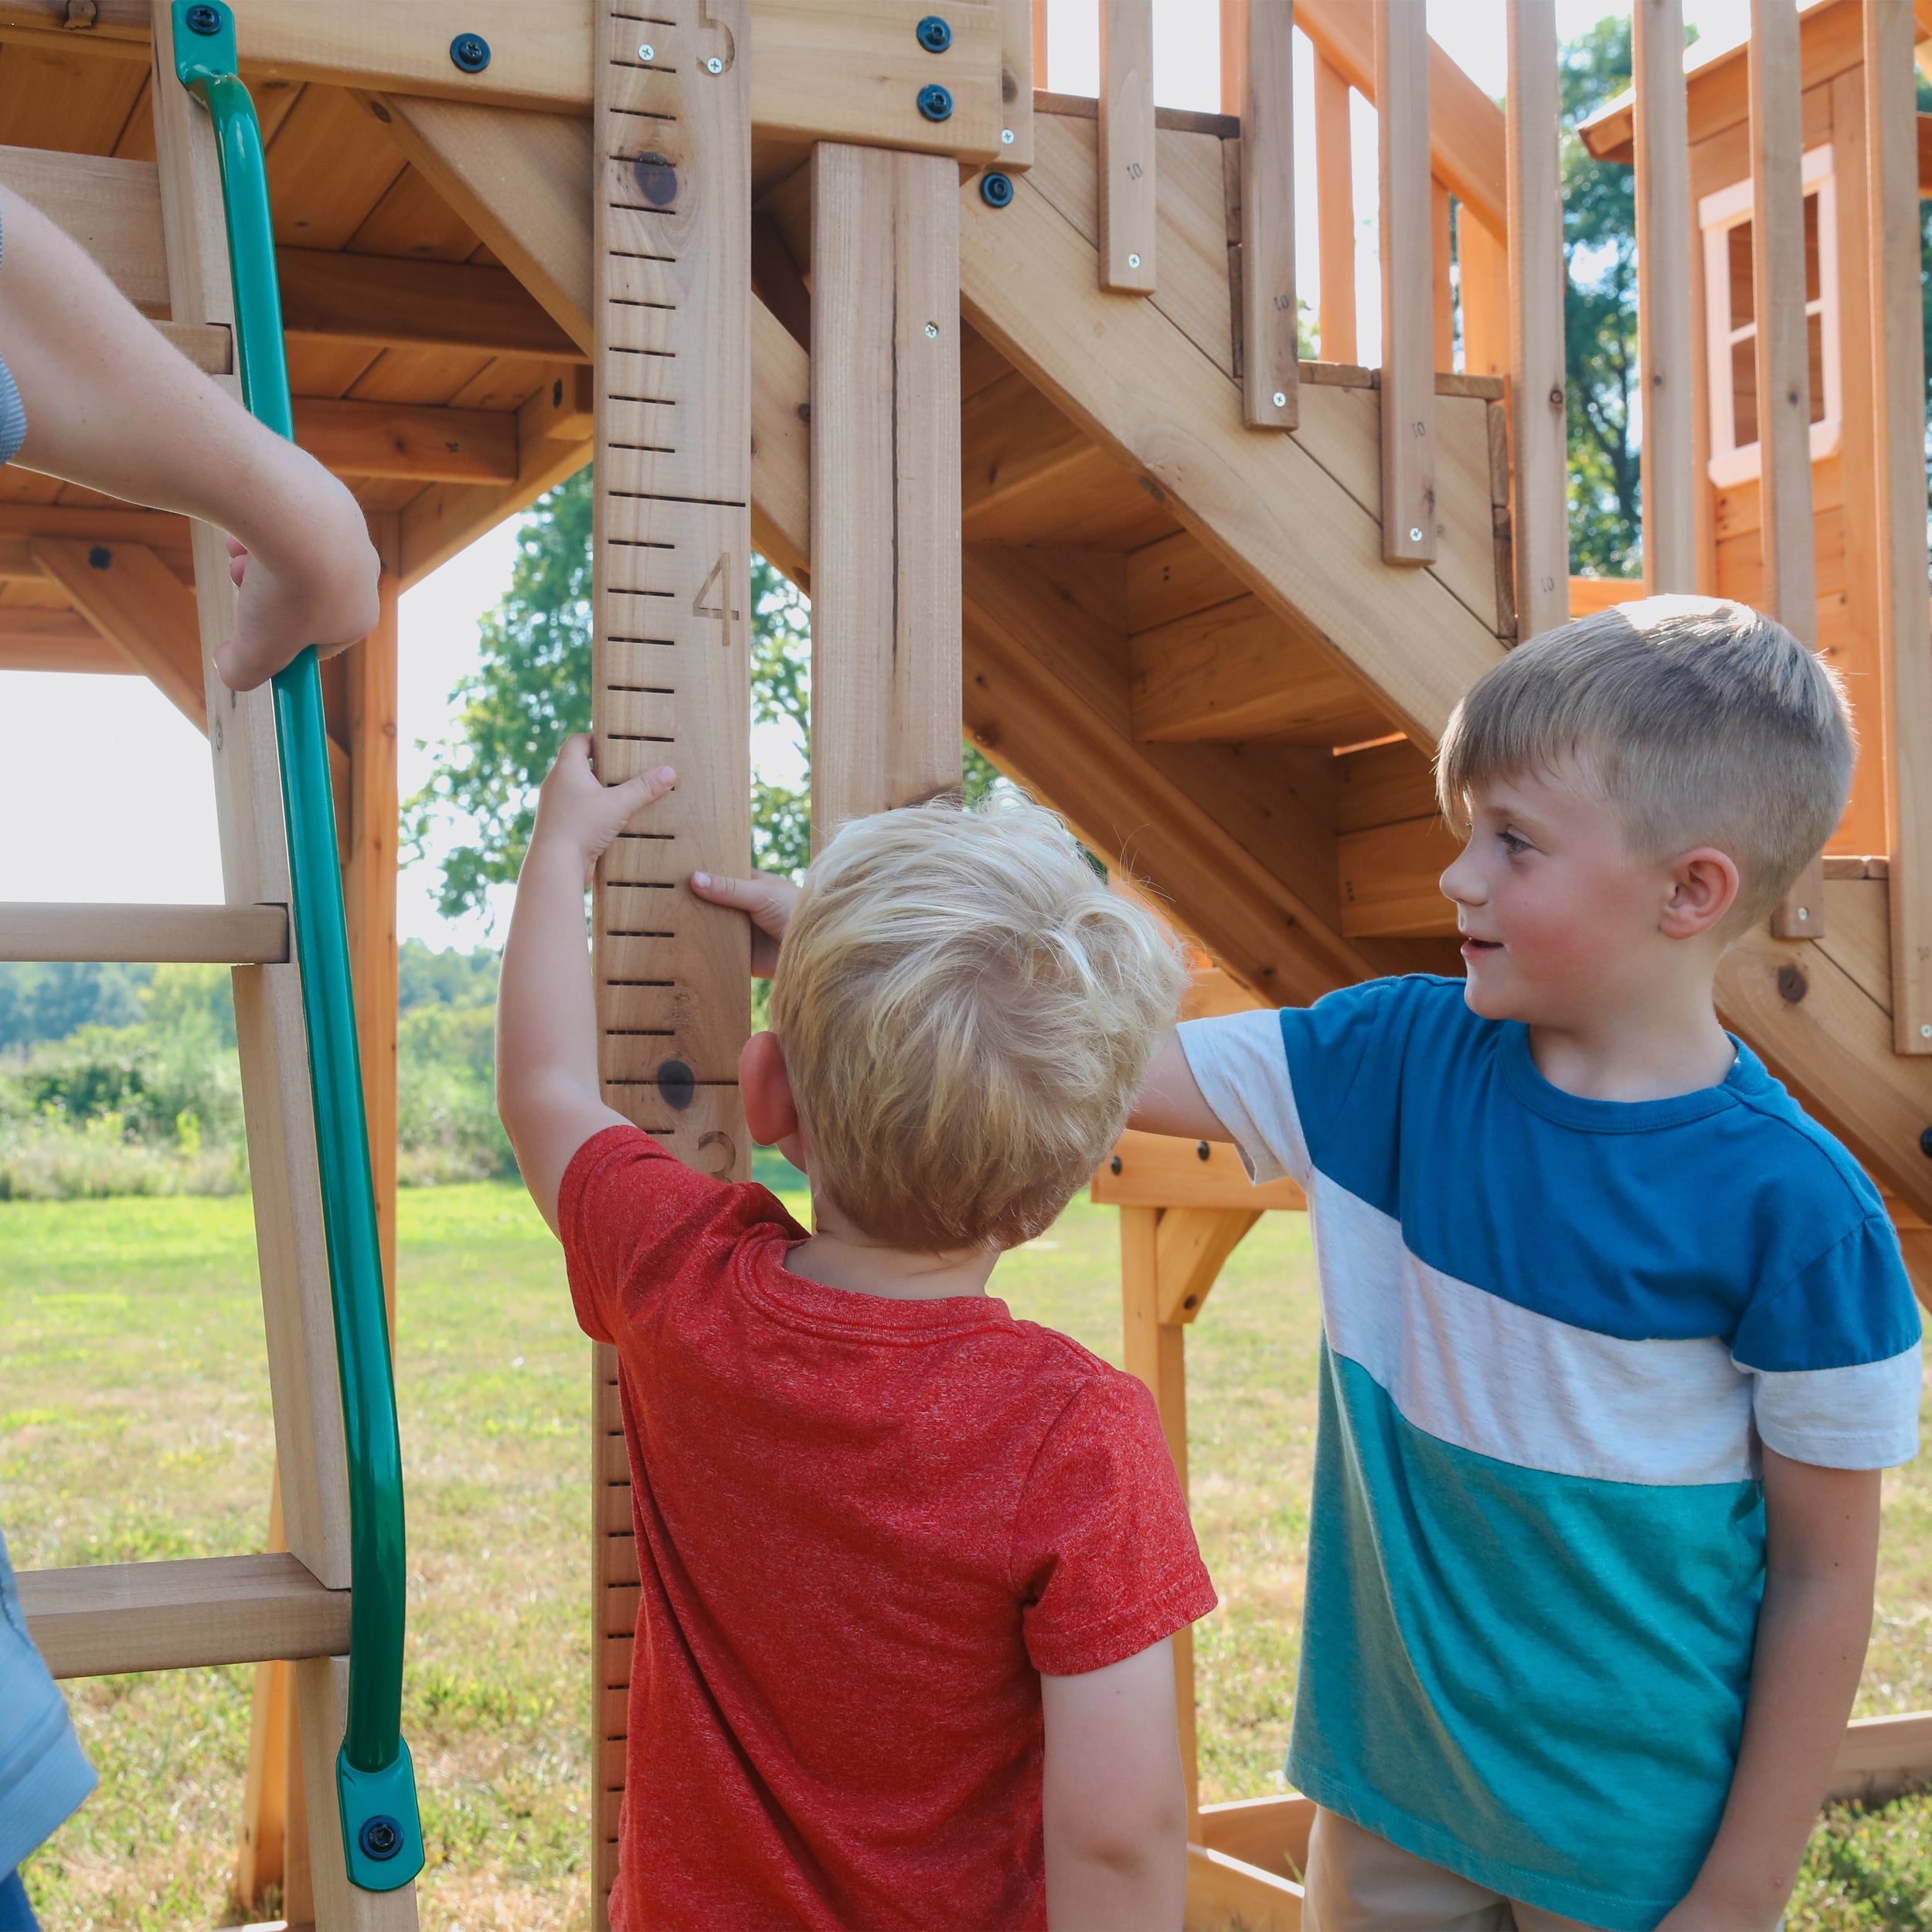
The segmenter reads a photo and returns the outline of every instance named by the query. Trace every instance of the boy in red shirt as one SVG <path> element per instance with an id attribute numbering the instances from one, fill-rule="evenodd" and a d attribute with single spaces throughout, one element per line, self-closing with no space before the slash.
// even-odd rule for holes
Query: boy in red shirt
<path id="1" fill-rule="evenodd" d="M 910 808 L 848 825 L 815 861 L 775 962 L 771 1031 L 752 1038 L 740 1066 L 747 1124 L 811 1176 L 816 1232 L 808 1236 L 762 1187 L 723 1183 L 685 1168 L 603 1103 L 581 896 L 600 852 L 675 780 L 667 769 L 607 789 L 573 738 L 544 786 L 506 947 L 499 998 L 498 1105 L 534 1200 L 563 1241 L 580 1323 L 618 1350 L 641 1581 L 614 1927 L 961 1929 L 1176 1932 L 1184 1904 L 1185 1814 L 1174 1716 L 1171 1636 L 1215 1604 L 1148 1393 L 1066 1338 L 1012 1318 L 986 1287 L 1000 1253 L 1046 1228 L 1112 1144 L 1184 982 L 1175 942 L 1148 913 L 1095 879 L 1059 821 L 1039 809 Z"/>

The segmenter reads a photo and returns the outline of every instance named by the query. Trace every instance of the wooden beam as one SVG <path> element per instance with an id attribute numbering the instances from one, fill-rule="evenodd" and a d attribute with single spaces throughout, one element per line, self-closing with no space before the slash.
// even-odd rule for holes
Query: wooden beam
<path id="1" fill-rule="evenodd" d="M 190 520 L 179 515 L 117 504 L 96 506 L 6 502 L 0 504 L 0 539 L 24 540 L 40 538 L 71 538 L 94 543 L 141 544 L 155 549 L 185 553 L 192 543 Z"/>
<path id="2" fill-rule="evenodd" d="M 30 1635 L 54 1676 L 68 1678 L 329 1655 L 347 1650 L 350 1604 L 347 1591 L 326 1589 L 298 1560 L 285 1553 L 23 1571 L 16 1578 Z"/>
<path id="3" fill-rule="evenodd" d="M 1240 223 L 1242 382 L 1243 419 L 1250 428 L 1292 430 L 1298 420 L 1298 307 L 1296 292 L 1292 70 L 1293 0 L 1221 0 L 1223 110 L 1240 117 Z"/>
<path id="4" fill-rule="evenodd" d="M 1454 247 L 1451 196 L 1444 183 L 1432 179 L 1430 186 L 1432 370 L 1448 372 L 1454 368 L 1454 296 L 1451 274 Z"/>
<path id="5" fill-rule="evenodd" d="M 10 961 L 185 962 L 261 965 L 289 959 L 287 910 L 283 905 L 174 905 L 14 903 L 0 905 L 0 958 Z"/>
<path id="6" fill-rule="evenodd" d="M 1468 375 L 1491 377 L 1506 377 L 1512 365 L 1509 250 L 1482 223 L 1468 218 L 1467 205 L 1458 223 L 1457 238 L 1463 332 L 1464 370 Z"/>
<path id="7" fill-rule="evenodd" d="M 1071 117 L 1041 114 L 1036 121 L 1036 162 L 1023 192 L 1004 210 L 986 209 L 971 192 L 961 206 L 961 305 L 970 323 L 1094 440 L 1118 451 L 1216 557 L 1376 689 L 1400 727 L 1432 739 L 1461 692 L 1500 653 L 1495 632 L 1432 571 L 1382 570 L 1372 413 L 1360 391 L 1302 384 L 1300 427 L 1294 437 L 1242 436 L 1239 393 L 1223 369 L 1153 302 L 1115 304 L 1092 287 L 1094 145 L 1090 129 Z M 1479 574 L 1493 602 L 1494 560 L 1486 506 L 1481 509 Z M 1360 477 L 1359 492 L 1336 485 L 1342 474 Z M 1425 634 L 1433 647 L 1418 653 L 1407 641 Z M 1092 345 L 1104 335 L 1111 352 L 1097 358 Z"/>
<path id="8" fill-rule="evenodd" d="M 758 551 L 787 576 L 809 591 L 811 376 L 808 354 L 764 302 L 753 297 L 752 308 L 752 539 Z"/>
<path id="9" fill-rule="evenodd" d="M 1156 1242 L 1159 1318 L 1163 1324 L 1186 1325 L 1197 1318 L 1223 1263 L 1260 1217 L 1260 1209 L 1168 1206 L 1162 1214 Z"/>
<path id="10" fill-rule="evenodd" d="M 1932 1712 L 1919 1712 L 1850 1722 L 1834 1762 L 1827 1788 L 1827 1801 L 1880 1803 L 1932 1777 Z"/>
<path id="11" fill-rule="evenodd" d="M 1803 111 L 1797 0 L 1753 0 L 1748 62 L 1753 191 L 1752 237 L 1763 607 L 1802 641 L 1815 647 L 1818 634 L 1809 424 L 1810 393 L 1802 183 Z M 1818 937 L 1823 910 L 1821 864 L 1815 859 L 1772 916 L 1772 931 L 1784 938 Z"/>
<path id="12" fill-rule="evenodd" d="M 1096 1205 L 1219 1209 L 1305 1209 L 1305 1196 L 1298 1184 L 1286 1179 L 1258 1185 L 1249 1181 L 1235 1148 L 1228 1143 L 1193 1142 L 1176 1138 L 1129 1131 L 1124 1133 L 1091 1183 L 1090 1196 Z"/>
<path id="13" fill-rule="evenodd" d="M 1099 286 L 1104 290 L 1149 294 L 1156 288 L 1157 171 L 1152 66 L 1152 0 L 1101 0 L 1098 151 Z"/>
<path id="14" fill-rule="evenodd" d="M 1430 170 L 1500 242 L 1508 233 L 1505 130 L 1496 105 L 1442 48 L 1430 40 L 1427 48 Z M 1294 23 L 1307 34 L 1318 55 L 1342 74 L 1349 84 L 1377 104 L 1372 11 L 1359 0 L 1298 0 Z"/>
<path id="15" fill-rule="evenodd" d="M 1513 525 L 1516 618 L 1519 637 L 1527 639 L 1567 621 L 1569 566 L 1564 305 L 1566 278 L 1557 141 L 1559 114 L 1556 39 L 1553 0 L 1509 0 L 1508 175 L 1512 371 L 1511 424 L 1515 488 Z"/>
<path id="16" fill-rule="evenodd" d="M 1932 732 L 1932 658 L 1924 647 L 1932 621 L 1928 604 L 1922 438 L 1913 434 L 1926 390 L 1918 260 L 1913 252 L 1919 223 L 1913 136 L 1927 122 L 1915 112 L 1913 80 L 1903 55 L 1917 26 L 1906 0 L 1867 0 L 1863 17 L 1868 247 L 1878 524 L 1879 607 L 1885 764 L 1891 781 L 1889 890 L 1893 1043 L 1897 1052 L 1920 1056 L 1932 1051 L 1932 764 L 1927 760 Z"/>
<path id="17" fill-rule="evenodd" d="M 522 287 L 509 269 L 485 264 L 430 261 L 278 247 L 276 254 L 286 334 L 383 345 L 411 345 L 563 360 L 580 359 L 580 348 Z"/>
<path id="18" fill-rule="evenodd" d="M 1640 382 L 1645 430 L 1640 452 L 1645 586 L 1650 594 L 1692 594 L 1696 587 L 1696 499 L 1700 488 L 1695 457 L 1692 367 L 1694 350 L 1692 318 L 1690 196 L 1682 0 L 1637 0 L 1633 16 L 1633 59 L 1636 75 L 1636 219 L 1638 260 Z"/>
<path id="19" fill-rule="evenodd" d="M 1035 35 L 1033 0 L 995 0 L 1000 24 L 1002 119 L 1001 166 L 1011 172 L 1030 168 L 1032 159 L 1032 96 L 1035 87 Z M 1044 12 L 1045 0 L 1039 0 L 1040 12 Z"/>
<path id="20" fill-rule="evenodd" d="M 813 353 L 811 359 L 813 632 L 811 813 L 815 846 L 849 819 L 927 799 L 957 786 L 961 769 L 957 170 L 944 158 L 822 143 L 813 154 Z"/>
<path id="21" fill-rule="evenodd" d="M 1427 39 L 1423 0 L 1374 0 L 1379 171 L 1381 314 L 1382 559 L 1390 565 L 1433 563 L 1437 555 L 1428 117 Z"/>
<path id="22" fill-rule="evenodd" d="M 151 315 L 165 315 L 168 308 L 167 269 L 162 244 L 160 191 L 158 167 L 152 162 L 0 145 L 0 183 L 32 205 L 80 245 L 130 301 Z"/>
<path id="23" fill-rule="evenodd" d="M 406 95 L 357 96 L 417 172 L 498 257 L 580 352 L 591 353 L 592 248 L 589 203 L 593 168 L 590 121 L 577 114 L 546 114 Z"/>
<path id="24" fill-rule="evenodd" d="M 1284 1876 L 1291 1871 L 1306 1869 L 1308 1842 L 1317 1808 L 1313 1800 L 1298 1792 L 1284 1792 L 1262 1798 L 1223 1802 L 1201 1807 L 1201 1841 L 1207 1847 L 1268 1873 Z"/>
<path id="25" fill-rule="evenodd" d="M 1190 1842 L 1187 1848 L 1186 1924 L 1190 1927 L 1240 1926 L 1244 1932 L 1298 1932 L 1303 1923 L 1304 1888 L 1299 1884 L 1207 1846 Z M 1210 1808 L 1198 1808 L 1203 1815 Z"/>
<path id="26" fill-rule="evenodd" d="M 1338 70 L 1325 58 L 1318 56 L 1315 67 L 1315 142 L 1320 278 L 1318 327 L 1322 360 L 1353 364 L 1357 358 L 1355 291 L 1355 237 L 1349 83 Z"/>
<path id="27" fill-rule="evenodd" d="M 1456 910 L 1440 890 L 1439 879 L 1462 849 L 1461 843 L 1436 813 L 1428 816 L 1342 835 L 1337 840 L 1338 863 L 1342 902 L 1341 929 L 1349 938 L 1447 937 L 1457 932 Z"/>
<path id="28" fill-rule="evenodd" d="M 140 675 L 138 666 L 78 611 L 34 607 L 0 607 L 0 670 L 91 675 Z"/>
<path id="29" fill-rule="evenodd" d="M 205 734 L 209 727 L 196 595 L 152 550 L 140 544 L 88 543 L 69 538 L 36 538 L 33 556 L 80 611 Z"/>
<path id="30" fill-rule="evenodd" d="M 518 474 L 517 420 L 514 412 L 341 399 L 296 398 L 294 403 L 295 440 L 338 475 L 437 481 L 512 482 Z"/>

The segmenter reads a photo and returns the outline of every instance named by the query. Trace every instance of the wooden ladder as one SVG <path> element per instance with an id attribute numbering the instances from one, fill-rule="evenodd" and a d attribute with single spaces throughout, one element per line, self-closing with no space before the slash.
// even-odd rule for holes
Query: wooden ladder
<path id="1" fill-rule="evenodd" d="M 377 1894 L 350 1886 L 338 1810 L 335 1761 L 346 1716 L 350 1594 L 350 1515 L 335 1338 L 321 1213 L 301 976 L 291 954 L 288 860 L 271 696 L 267 687 L 239 696 L 220 682 L 211 655 L 233 631 L 233 598 L 223 532 L 193 525 L 196 593 L 226 903 L 221 906 L 15 905 L 0 907 L 0 957 L 30 961 L 213 962 L 230 965 L 277 1447 L 280 1549 L 257 1555 L 29 1571 L 18 1579 L 30 1633 L 57 1678 L 277 1660 L 292 1667 L 298 1705 L 311 1899 L 284 1895 L 291 1917 L 335 1932 L 402 1932 L 417 1923 L 413 1886 Z M 219 169 L 210 121 L 176 80 L 170 9 L 155 5 L 153 100 L 170 301 L 174 323 L 232 332 L 234 315 Z M 238 395 L 236 377 L 216 376 Z"/>

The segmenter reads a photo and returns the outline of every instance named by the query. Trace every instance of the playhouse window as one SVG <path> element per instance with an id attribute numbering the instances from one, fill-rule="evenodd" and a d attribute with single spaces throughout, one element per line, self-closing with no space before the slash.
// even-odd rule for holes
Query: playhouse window
<path id="1" fill-rule="evenodd" d="M 1760 455 L 1756 392 L 1757 332 L 1753 282 L 1753 248 L 1750 182 L 1746 181 L 1704 198 L 1699 207 L 1704 240 L 1709 370 L 1711 478 L 1722 486 L 1757 476 Z M 1815 461 L 1836 451 L 1842 414 L 1836 273 L 1835 187 L 1828 145 L 1807 153 L 1803 163 L 1806 300 L 1812 456 Z"/>

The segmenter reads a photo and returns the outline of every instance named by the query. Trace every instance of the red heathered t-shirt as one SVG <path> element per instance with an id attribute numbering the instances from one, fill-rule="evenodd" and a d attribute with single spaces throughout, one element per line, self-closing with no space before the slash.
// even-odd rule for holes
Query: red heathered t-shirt
<path id="1" fill-rule="evenodd" d="M 580 1322 L 617 1349 L 642 1589 L 628 1715 L 627 1780 L 611 1920 L 620 1932 L 673 1928 L 956 1928 L 971 1932 L 1044 1927 L 1040 1674 L 1078 1675 L 1129 1658 L 1207 1613 L 1216 1603 L 1148 1391 L 1063 1335 L 1015 1318 L 992 1297 L 903 1301 L 826 1287 L 787 1271 L 787 1252 L 804 1233 L 764 1188 L 722 1183 L 682 1166 L 639 1130 L 617 1127 L 595 1135 L 573 1157 L 560 1189 L 560 1223 Z"/>

